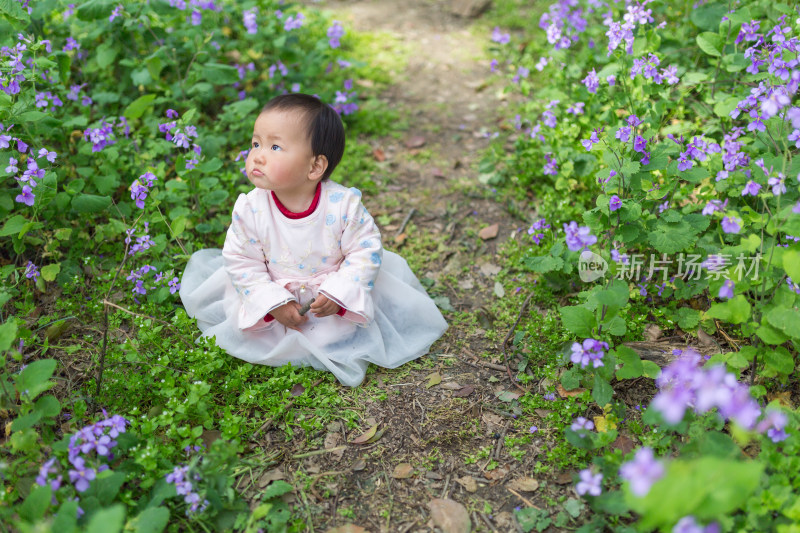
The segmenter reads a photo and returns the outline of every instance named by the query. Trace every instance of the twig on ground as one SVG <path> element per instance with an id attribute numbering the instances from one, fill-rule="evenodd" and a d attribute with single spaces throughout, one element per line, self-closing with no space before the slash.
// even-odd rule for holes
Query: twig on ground
<path id="1" fill-rule="evenodd" d="M 484 522 L 491 531 L 497 531 L 495 527 L 484 513 L 478 513 L 478 515 Z"/>
<path id="2" fill-rule="evenodd" d="M 416 209 L 412 207 L 404 219 L 396 233 L 395 237 L 397 237 L 402 234 L 403 231 L 405 227 L 408 223 L 413 215 L 416 211 Z"/>
<path id="3" fill-rule="evenodd" d="M 538 510 L 541 510 L 541 508 L 537 506 L 532 502 L 523 496 L 513 489 L 507 487 L 507 490 L 516 496 L 521 500 L 527 505 Z"/>
<path id="4" fill-rule="evenodd" d="M 502 430 L 499 436 L 495 447 L 493 456 L 495 460 L 499 460 L 500 453 L 502 448 L 507 431 L 512 422 L 508 421 Z"/>
<path id="5" fill-rule="evenodd" d="M 508 365 L 508 357 L 506 349 L 506 346 L 509 340 L 512 336 L 529 302 L 533 295 L 532 291 L 524 301 L 521 307 L 517 318 L 502 343 L 502 348 L 505 366 L 511 383 L 517 388 L 524 393 L 530 392 L 518 384 L 513 377 L 509 366 Z"/>
<path id="6" fill-rule="evenodd" d="M 295 459 L 300 459 L 323 454 L 335 452 L 347 449 L 347 446 L 343 445 L 328 449 L 321 449 L 303 453 L 293 455 L 292 458 Z"/>
<path id="7" fill-rule="evenodd" d="M 486 362 L 479 359 L 475 361 L 478 365 L 491 369 L 499 371 L 506 371 L 507 367 L 503 365 L 487 362 Z"/>

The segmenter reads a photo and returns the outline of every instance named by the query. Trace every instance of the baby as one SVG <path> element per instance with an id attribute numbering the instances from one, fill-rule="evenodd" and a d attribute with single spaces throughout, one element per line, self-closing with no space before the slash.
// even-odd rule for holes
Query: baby
<path id="1" fill-rule="evenodd" d="M 345 132 L 337 112 L 312 95 L 286 94 L 269 101 L 256 118 L 251 146 L 246 163 L 246 173 L 255 189 L 237 199 L 223 249 L 202 249 L 191 256 L 183 275 L 180 294 L 188 314 L 195 318 L 204 336 L 215 336 L 217 344 L 232 355 L 253 363 L 277 366 L 289 363 L 330 370 L 342 384 L 354 387 L 362 382 L 369 362 L 391 369 L 425 354 L 447 328 L 445 320 L 401 256 L 382 249 L 380 232 L 361 201 L 361 193 L 328 180 L 344 154 Z"/>

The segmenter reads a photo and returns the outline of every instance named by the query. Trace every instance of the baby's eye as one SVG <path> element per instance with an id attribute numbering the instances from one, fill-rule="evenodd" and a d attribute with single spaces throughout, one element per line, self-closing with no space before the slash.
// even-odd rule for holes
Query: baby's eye
<path id="1" fill-rule="evenodd" d="M 259 143 L 254 141 L 252 144 L 253 149 L 254 148 L 258 148 Z"/>
<path id="2" fill-rule="evenodd" d="M 281 150 L 281 147 L 277 145 L 273 144 L 271 147 L 272 150 L 275 151 Z"/>

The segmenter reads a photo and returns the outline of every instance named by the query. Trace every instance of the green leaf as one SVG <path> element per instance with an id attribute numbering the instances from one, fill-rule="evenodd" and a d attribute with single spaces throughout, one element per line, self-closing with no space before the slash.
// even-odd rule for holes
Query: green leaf
<path id="1" fill-rule="evenodd" d="M 767 344 L 772 345 L 778 345 L 782 344 L 788 340 L 788 336 L 785 335 L 780 331 L 774 328 L 764 321 L 756 330 L 756 335 Z"/>
<path id="2" fill-rule="evenodd" d="M 89 21 L 93 21 L 97 19 L 105 18 L 109 16 L 113 8 L 114 3 L 113 0 L 89 0 L 81 3 L 77 10 L 77 16 L 80 20 Z"/>
<path id="3" fill-rule="evenodd" d="M 122 529 L 125 516 L 125 507 L 121 504 L 115 504 L 114 506 L 104 509 L 100 509 L 92 516 L 85 533 L 119 533 Z"/>
<path id="4" fill-rule="evenodd" d="M 105 68 L 112 64 L 118 52 L 117 48 L 114 46 L 114 42 L 112 39 L 111 41 L 104 43 L 97 47 L 96 62 L 100 68 Z"/>
<path id="5" fill-rule="evenodd" d="M 77 500 L 69 500 L 62 503 L 54 518 L 52 525 L 51 531 L 61 533 L 73 533 L 77 528 L 77 518 L 78 504 Z"/>
<path id="6" fill-rule="evenodd" d="M 87 194 L 79 194 L 73 198 L 71 204 L 74 211 L 84 214 L 93 213 L 98 213 L 104 210 L 111 204 L 112 200 L 110 196 L 103 196 Z"/>
<path id="7" fill-rule="evenodd" d="M 560 270 L 563 266 L 564 262 L 562 258 L 549 255 L 544 256 L 526 257 L 521 261 L 523 266 L 533 272 L 544 273 Z"/>
<path id="8" fill-rule="evenodd" d="M 719 34 L 711 32 L 704 32 L 697 36 L 696 41 L 701 50 L 708 55 L 716 57 L 721 57 L 724 44 L 723 38 Z"/>
<path id="9" fill-rule="evenodd" d="M 223 189 L 216 189 L 208 194 L 203 198 L 205 203 L 209 205 L 218 205 L 227 199 L 229 195 L 227 190 Z"/>
<path id="10" fill-rule="evenodd" d="M 59 272 L 61 267 L 60 263 L 53 263 L 45 266 L 41 268 L 41 275 L 44 280 L 49 282 L 54 281 Z"/>
<path id="11" fill-rule="evenodd" d="M 41 418 L 41 413 L 32 412 L 25 415 L 17 417 L 11 424 L 11 430 L 15 432 L 24 430 L 29 428 L 36 424 Z"/>
<path id="12" fill-rule="evenodd" d="M 727 13 L 728 8 L 724 2 L 712 2 L 690 10 L 690 19 L 699 29 L 713 31 L 717 30 L 723 16 Z"/>
<path id="13" fill-rule="evenodd" d="M 658 252 L 662 253 L 673 254 L 687 249 L 695 242 L 698 231 L 694 229 L 691 225 L 684 220 L 672 223 L 660 220 L 656 224 L 656 228 L 648 234 L 648 239 L 650 243 Z"/>
<path id="14" fill-rule="evenodd" d="M 800 282 L 800 251 L 796 250 L 787 250 L 783 255 L 782 261 L 784 270 L 788 276 L 792 278 L 793 281 Z"/>
<path id="15" fill-rule="evenodd" d="M 262 501 L 281 496 L 294 490 L 293 485 L 281 480 L 277 480 L 270 484 L 267 488 L 262 494 Z"/>
<path id="16" fill-rule="evenodd" d="M 58 415 L 61 411 L 61 403 L 52 395 L 46 395 L 37 400 L 34 406 L 34 412 L 40 413 L 44 417 L 48 417 L 52 418 Z"/>
<path id="17" fill-rule="evenodd" d="M 595 318 L 593 313 L 584 307 L 580 306 L 568 306 L 560 309 L 560 313 L 563 325 L 569 331 L 581 337 L 587 338 L 591 337 L 593 329 L 595 325 Z"/>
<path id="18" fill-rule="evenodd" d="M 751 306 L 743 295 L 738 295 L 724 302 L 713 304 L 706 313 L 706 317 L 717 318 L 726 322 L 734 324 L 739 324 L 744 322 L 750 318 L 751 314 Z M 795 316 L 798 323 L 798 327 L 800 327 L 800 317 Z"/>
<path id="19" fill-rule="evenodd" d="M 0 352 L 2 352 L 9 349 L 17 334 L 17 326 L 16 321 L 12 319 L 0 325 Z"/>
<path id="20" fill-rule="evenodd" d="M 236 68 L 225 64 L 209 62 L 201 66 L 201 75 L 203 80 L 216 85 L 227 85 L 239 81 L 238 72 Z"/>
<path id="21" fill-rule="evenodd" d="M 126 524 L 126 530 L 131 529 L 136 533 L 161 533 L 166 527 L 169 520 L 170 514 L 168 509 L 164 507 L 152 507 L 145 510 Z"/>
<path id="22" fill-rule="evenodd" d="M 26 366 L 16 378 L 17 388 L 22 394 L 26 391 L 29 398 L 32 399 L 51 387 L 53 383 L 49 381 L 53 374 L 57 364 L 55 360 L 51 359 L 42 359 L 33 362 Z"/>
<path id="23" fill-rule="evenodd" d="M 29 122 L 31 123 L 40 121 L 51 116 L 50 114 L 34 110 L 23 113 L 17 117 L 18 121 L 23 122 Z"/>
<path id="24" fill-rule="evenodd" d="M 576 369 L 572 368 L 564 372 L 559 380 L 566 391 L 573 390 L 579 387 L 580 383 L 580 373 Z"/>
<path id="25" fill-rule="evenodd" d="M 618 360 L 623 363 L 623 367 L 616 371 L 616 375 L 617 379 L 633 379 L 642 376 L 644 371 L 641 359 L 637 352 L 625 346 L 621 346 L 615 349 L 615 354 Z"/>
<path id="26" fill-rule="evenodd" d="M 791 338 L 796 339 L 800 339 L 800 313 L 792 309 L 782 308 L 776 308 L 769 311 L 765 317 L 768 323 Z"/>
<path id="27" fill-rule="evenodd" d="M 128 105 L 123 114 L 127 119 L 135 119 L 141 117 L 147 110 L 153 106 L 153 102 L 156 98 L 156 94 L 146 94 L 141 96 Z"/>
<path id="28" fill-rule="evenodd" d="M 592 397 L 599 406 L 604 406 L 611 401 L 613 394 L 613 389 L 607 381 L 595 373 L 594 380 L 594 386 L 592 392 Z"/>
<path id="29" fill-rule="evenodd" d="M 7 236 L 15 234 L 19 234 L 28 222 L 29 221 L 20 215 L 15 215 L 8 219 L 0 230 L 0 236 Z"/>
<path id="30" fill-rule="evenodd" d="M 661 369 L 655 362 L 647 360 L 642 360 L 643 376 L 653 379 L 657 378 L 661 374 Z"/>
<path id="31" fill-rule="evenodd" d="M 644 498 L 636 498 L 626 487 L 626 499 L 632 509 L 639 513 L 641 520 L 637 525 L 648 531 L 656 529 L 668 530 L 673 526 L 677 517 L 692 515 L 701 523 L 706 523 L 721 516 L 728 516 L 743 505 L 759 487 L 764 468 L 763 464 L 753 461 L 739 461 L 709 456 L 690 461 L 675 459 L 668 463 L 666 475 L 654 484 Z"/>
<path id="32" fill-rule="evenodd" d="M 765 354 L 765 362 L 766 366 L 772 368 L 778 373 L 785 376 L 791 375 L 795 368 L 795 364 L 794 359 L 790 353 L 783 347 L 779 347 L 774 350 L 768 351 Z"/>
<path id="33" fill-rule="evenodd" d="M 694 328 L 699 324 L 700 317 L 700 313 L 696 310 L 686 307 L 677 308 L 676 315 L 678 324 L 685 332 Z"/>
<path id="34" fill-rule="evenodd" d="M 13 0 L 0 0 L 0 14 L 6 15 L 11 21 L 18 22 L 25 22 L 29 20 L 29 16 L 25 10 L 24 11 L 20 2 Z"/>
<path id="35" fill-rule="evenodd" d="M 42 519 L 49 507 L 51 502 L 52 494 L 51 488 L 49 484 L 44 486 L 34 485 L 30 493 L 25 499 L 21 505 L 17 508 L 19 513 L 20 517 L 29 522 L 34 523 Z"/>

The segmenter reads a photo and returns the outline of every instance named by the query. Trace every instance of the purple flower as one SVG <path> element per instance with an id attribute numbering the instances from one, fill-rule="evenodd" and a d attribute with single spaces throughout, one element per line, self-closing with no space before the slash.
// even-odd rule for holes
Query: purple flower
<path id="1" fill-rule="evenodd" d="M 256 34 L 258 31 L 257 21 L 256 19 L 258 10 L 257 6 L 243 12 L 243 24 L 246 29 L 248 34 Z"/>
<path id="2" fill-rule="evenodd" d="M 510 40 L 510 33 L 502 33 L 499 27 L 496 26 L 493 30 L 491 37 L 491 41 L 495 42 L 499 44 L 507 44 Z"/>
<path id="3" fill-rule="evenodd" d="M 609 208 L 611 212 L 613 212 L 617 210 L 622 206 L 622 203 L 621 199 L 616 195 L 614 195 L 610 198 L 609 203 Z"/>
<path id="4" fill-rule="evenodd" d="M 170 289 L 170 293 L 173 294 L 179 290 L 180 288 L 180 284 L 179 279 L 178 277 L 174 277 L 173 279 L 168 282 L 169 287 Z"/>
<path id="5" fill-rule="evenodd" d="M 591 363 L 594 369 L 603 366 L 602 359 L 604 355 L 604 350 L 608 349 L 608 343 L 589 338 L 584 340 L 582 344 L 574 343 L 571 348 L 572 352 L 570 359 L 574 364 L 580 364 L 583 369 Z"/>
<path id="6" fill-rule="evenodd" d="M 586 469 L 579 472 L 580 480 L 576 486 L 576 492 L 582 496 L 588 493 L 593 496 L 599 496 L 601 492 L 601 484 L 603 477 L 602 473 L 594 474 L 593 475 L 590 469 Z"/>
<path id="7" fill-rule="evenodd" d="M 581 143 L 586 150 L 589 151 L 592 149 L 593 145 L 600 142 L 597 136 L 597 131 L 593 131 L 588 139 L 581 140 Z"/>
<path id="8" fill-rule="evenodd" d="M 563 228 L 566 235 L 566 242 L 570 251 L 580 251 L 589 247 L 597 242 L 597 237 L 591 234 L 590 228 L 585 226 L 579 227 L 575 221 L 572 221 L 568 224 L 564 223 Z"/>
<path id="9" fill-rule="evenodd" d="M 695 520 L 693 516 L 689 515 L 689 516 L 684 517 L 676 523 L 672 530 L 672 533 L 719 533 L 720 529 L 717 523 L 713 522 L 704 527 L 700 526 Z"/>
<path id="10" fill-rule="evenodd" d="M 640 497 L 645 496 L 649 491 L 652 485 L 664 475 L 665 471 L 663 463 L 655 458 L 652 448 L 646 447 L 642 447 L 636 453 L 633 460 L 623 464 L 619 470 L 619 474 L 621 478 L 629 482 L 631 491 L 635 496 Z"/>
<path id="11" fill-rule="evenodd" d="M 23 203 L 28 206 L 33 206 L 35 199 L 35 194 L 32 193 L 32 189 L 27 185 L 23 185 L 21 193 L 15 197 L 15 202 Z"/>
<path id="12" fill-rule="evenodd" d="M 329 44 L 331 48 L 338 48 L 340 45 L 340 39 L 344 36 L 345 32 L 344 28 L 339 21 L 334 20 L 332 25 L 327 31 L 327 36 L 329 39 Z"/>
<path id="13" fill-rule="evenodd" d="M 538 427 L 534 425 L 530 427 L 529 430 L 530 433 L 534 433 L 538 431 Z"/>
<path id="14" fill-rule="evenodd" d="M 592 421 L 589 420 L 584 417 L 577 417 L 573 422 L 570 427 L 571 430 L 576 432 L 584 430 L 590 431 L 590 430 L 594 429 L 594 425 Z"/>
<path id="15" fill-rule="evenodd" d="M 546 153 L 545 158 L 546 162 L 543 168 L 543 174 L 548 175 L 555 176 L 558 172 L 558 168 L 556 159 L 552 155 L 551 153 Z"/>
<path id="16" fill-rule="evenodd" d="M 767 436 L 775 443 L 780 442 L 788 438 L 788 435 L 784 429 L 789 421 L 785 413 L 774 409 L 771 409 L 766 412 L 764 419 L 757 425 L 756 430 L 760 433 L 767 432 Z"/>
<path id="17" fill-rule="evenodd" d="M 166 114 L 167 118 L 176 118 L 179 116 L 178 112 L 172 109 L 167 109 Z"/>
<path id="18" fill-rule="evenodd" d="M 734 291 L 735 285 L 732 280 L 726 280 L 720 288 L 718 295 L 719 298 L 724 299 L 730 299 L 734 297 Z"/>
<path id="19" fill-rule="evenodd" d="M 609 75 L 606 79 L 607 82 L 609 86 L 614 86 L 616 82 L 616 76 L 614 75 Z"/>
<path id="20" fill-rule="evenodd" d="M 647 142 L 647 140 L 642 137 L 643 136 L 637 135 L 634 141 L 634 151 L 641 153 L 644 153 L 646 148 Z"/>
<path id="21" fill-rule="evenodd" d="M 707 205 L 703 208 L 702 213 L 704 215 L 708 215 L 712 214 L 717 211 L 724 211 L 728 202 L 728 198 L 723 202 L 719 200 L 714 199 L 709 201 Z"/>
<path id="22" fill-rule="evenodd" d="M 761 189 L 761 185 L 751 180 L 750 180 L 743 189 L 741 195 L 744 196 L 748 195 L 757 196 L 760 189 Z"/>
<path id="23" fill-rule="evenodd" d="M 629 140 L 631 132 L 631 127 L 625 126 L 618 129 L 615 135 L 615 137 L 621 141 L 621 142 L 625 143 Z"/>
<path id="24" fill-rule="evenodd" d="M 94 469 L 86 467 L 84 459 L 80 457 L 76 457 L 72 462 L 74 469 L 68 471 L 70 481 L 78 492 L 83 492 L 89 488 L 90 481 L 96 478 L 96 473 Z"/>
<path id="25" fill-rule="evenodd" d="M 770 177 L 768 180 L 768 184 L 772 189 L 773 195 L 778 196 L 784 194 L 787 190 L 785 184 L 785 178 L 782 173 L 778 173 L 778 177 Z"/>
<path id="26" fill-rule="evenodd" d="M 741 220 L 734 217 L 727 216 L 722 219 L 721 225 L 724 232 L 728 234 L 732 233 L 737 234 L 740 232 L 741 228 L 740 224 Z"/>
<path id="27" fill-rule="evenodd" d="M 305 16 L 301 13 L 297 13 L 297 15 L 291 15 L 285 20 L 284 25 L 284 31 L 290 31 L 302 27 Z"/>
<path id="28" fill-rule="evenodd" d="M 592 69 L 582 81 L 586 87 L 589 92 L 595 94 L 599 86 L 599 80 L 596 74 L 595 69 Z"/>

